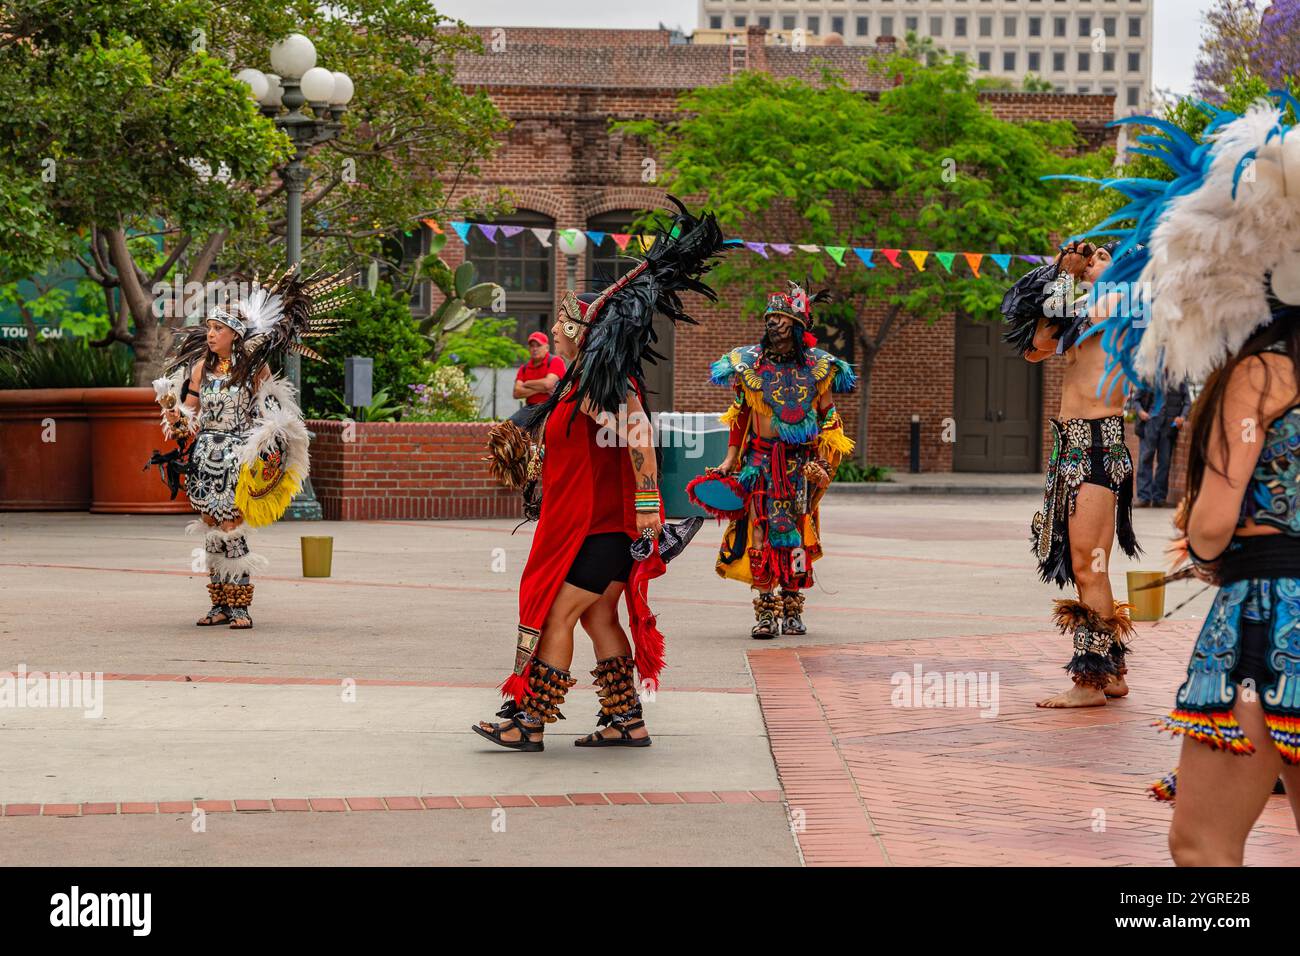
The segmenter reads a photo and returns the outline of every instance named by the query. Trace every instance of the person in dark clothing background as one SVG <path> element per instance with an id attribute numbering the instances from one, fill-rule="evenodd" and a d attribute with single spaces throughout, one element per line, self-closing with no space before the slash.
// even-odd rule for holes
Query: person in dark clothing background
<path id="1" fill-rule="evenodd" d="M 1170 468 L 1179 432 L 1190 413 L 1191 401 L 1188 385 L 1167 388 L 1161 407 L 1156 411 L 1156 393 L 1148 389 L 1137 390 L 1129 399 L 1130 407 L 1137 415 L 1136 432 L 1139 438 L 1140 450 L 1137 472 L 1137 507 L 1165 507 L 1167 502 Z"/>

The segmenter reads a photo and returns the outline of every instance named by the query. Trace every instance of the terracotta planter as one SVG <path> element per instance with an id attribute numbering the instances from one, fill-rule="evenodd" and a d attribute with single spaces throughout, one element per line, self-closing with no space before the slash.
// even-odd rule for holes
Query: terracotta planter
<path id="1" fill-rule="evenodd" d="M 163 440 L 160 424 L 160 415 L 152 387 L 125 388 L 94 388 L 84 390 L 83 399 L 90 426 L 90 443 L 92 459 L 92 498 L 90 510 L 95 513 L 189 513 L 191 509 L 183 489 L 174 502 L 169 499 L 169 491 L 160 479 L 157 468 L 144 468 L 153 450 L 169 450 L 175 446 Z"/>
<path id="2" fill-rule="evenodd" d="M 85 389 L 79 388 L 0 390 L 0 511 L 85 511 L 91 504 L 91 460 L 90 429 L 82 399 Z"/>

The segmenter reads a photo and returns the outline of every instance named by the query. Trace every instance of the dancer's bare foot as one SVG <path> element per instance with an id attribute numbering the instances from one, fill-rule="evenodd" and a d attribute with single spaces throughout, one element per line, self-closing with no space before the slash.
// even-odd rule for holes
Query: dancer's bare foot
<path id="1" fill-rule="evenodd" d="M 1043 708 L 1069 708 L 1099 706 L 1106 704 L 1106 694 L 1098 688 L 1075 684 L 1070 690 L 1038 702 L 1036 706 Z"/>
<path id="2" fill-rule="evenodd" d="M 1123 674 L 1112 677 L 1103 691 L 1104 695 L 1109 698 L 1121 698 L 1127 696 L 1130 691 Z"/>

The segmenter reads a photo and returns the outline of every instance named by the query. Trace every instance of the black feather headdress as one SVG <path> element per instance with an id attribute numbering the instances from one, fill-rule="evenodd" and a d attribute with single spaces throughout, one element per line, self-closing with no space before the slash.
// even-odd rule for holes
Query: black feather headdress
<path id="1" fill-rule="evenodd" d="M 351 268 L 332 273 L 320 271 L 303 279 L 296 267 L 291 267 L 261 283 L 255 276 L 248 292 L 225 307 L 217 307 L 206 318 L 218 318 L 239 333 L 232 355 L 231 383 L 235 385 L 250 384 L 270 361 L 286 353 L 295 353 L 319 361 L 324 359 L 302 340 L 331 334 L 342 320 L 334 313 L 356 294 L 352 281 L 356 271 Z M 206 323 L 172 330 L 178 335 L 165 371 L 170 374 L 180 367 L 189 368 L 207 358 Z"/>
<path id="2" fill-rule="evenodd" d="M 697 324 L 684 310 L 681 293 L 690 291 L 716 302 L 716 293 L 701 280 L 724 248 L 724 239 L 713 213 L 694 216 L 673 196 L 668 197 L 678 211 L 667 228 L 658 230 L 646 256 L 630 272 L 594 296 L 568 293 L 561 305 L 563 322 L 575 331 L 585 327 L 578 355 L 547 401 L 540 404 L 529 425 L 539 424 L 560 401 L 589 402 L 600 410 L 616 413 L 625 401 L 631 382 L 644 392 L 644 363 L 666 358 L 652 348 L 657 339 L 652 323 L 656 314 L 662 314 L 674 322 Z"/>

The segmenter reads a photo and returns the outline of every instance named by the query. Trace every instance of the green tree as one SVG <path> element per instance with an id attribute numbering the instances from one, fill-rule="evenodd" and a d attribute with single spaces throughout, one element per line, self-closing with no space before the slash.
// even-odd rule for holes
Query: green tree
<path id="1" fill-rule="evenodd" d="M 344 387 L 344 359 L 351 356 L 371 357 L 374 361 L 373 392 L 386 391 L 389 397 L 401 404 L 408 399 L 409 386 L 424 380 L 430 370 L 424 356 L 429 346 L 412 321 L 408 297 L 395 291 L 386 283 L 379 283 L 373 295 L 360 293 L 340 312 L 344 320 L 335 334 L 311 342 L 325 362 L 305 360 L 302 364 L 304 407 L 313 417 L 339 410 L 328 393 L 342 394 Z"/>
<path id="2" fill-rule="evenodd" d="M 904 327 L 957 312 L 993 321 L 1008 280 L 989 264 L 976 280 L 964 264 L 953 264 L 954 276 L 932 258 L 921 272 L 903 255 L 901 269 L 890 266 L 879 249 L 979 250 L 1011 253 L 1048 250 L 1059 220 L 1063 194 L 1073 189 L 1040 181 L 1041 175 L 1075 169 L 1080 161 L 1062 154 L 1077 145 L 1077 135 L 1070 123 L 1012 123 L 998 119 L 981 104 L 966 61 L 939 54 L 919 59 L 905 52 L 888 60 L 883 70 L 900 81 L 876 98 L 849 90 L 840 76 L 826 71 L 820 85 L 746 72 L 727 85 L 691 91 L 681 99 L 682 118 L 663 126 L 647 120 L 623 125 L 646 139 L 657 156 L 668 191 L 694 197 L 717 214 L 726 231 L 825 247 L 863 246 L 877 250 L 870 269 L 848 252 L 843 268 L 835 268 L 828 257 L 730 255 L 714 278 L 723 287 L 742 284 L 752 290 L 743 307 L 758 316 L 762 291 L 807 268 L 815 281 L 831 287 L 836 303 L 821 312 L 854 336 L 861 368 L 857 460 L 865 465 L 869 452 L 868 412 L 873 365 L 882 350 Z"/>
<path id="3" fill-rule="evenodd" d="M 8 0 L 0 9 L 0 92 L 7 107 L 0 116 L 0 282 L 26 277 L 58 256 L 72 256 L 115 302 L 109 340 L 128 342 L 135 349 L 137 382 L 151 378 L 168 337 L 159 328 L 177 318 L 171 298 L 156 299 L 154 286 L 180 271 L 187 282 L 267 271 L 283 262 L 284 189 L 274 175 L 290 146 L 233 75 L 245 66 L 267 69 L 270 44 L 295 30 L 312 37 L 321 63 L 352 76 L 358 93 L 343 118 L 340 138 L 310 154 L 304 204 L 303 260 L 317 267 L 381 254 L 384 239 L 419 218 L 497 208 L 456 196 L 456 187 L 492 150 L 505 121 L 484 94 L 463 92 L 453 82 L 456 55 L 481 51 L 480 38 L 436 13 L 427 0 L 350 0 L 322 5 L 304 0 L 123 0 L 88 4 L 75 0 Z"/>
<path id="4" fill-rule="evenodd" d="M 438 355 L 433 364 L 438 367 L 453 365 L 466 370 L 478 367 L 505 368 L 519 365 L 529 359 L 529 350 L 511 337 L 516 325 L 515 319 L 480 319 L 466 331 L 453 333 L 446 338 Z"/>
<path id="5" fill-rule="evenodd" d="M 1168 181 L 1175 177 L 1168 165 L 1153 157 L 1130 151 L 1124 163 L 1117 167 L 1115 151 L 1107 147 L 1084 159 L 1083 165 L 1073 172 L 1098 179 L 1141 178 Z M 1128 199 L 1117 190 L 1087 189 L 1067 206 L 1062 223 L 1066 234 L 1081 234 L 1107 219 L 1127 203 Z M 1232 78 L 1218 94 L 1221 108 L 1241 115 L 1253 103 L 1267 97 L 1271 88 L 1266 80 L 1244 68 L 1237 67 Z M 1194 96 L 1187 96 L 1173 101 L 1160 111 L 1160 118 L 1185 131 L 1199 143 L 1204 143 L 1203 134 L 1213 116 L 1213 108 Z M 1129 126 L 1128 139 L 1131 147 L 1143 148 L 1137 137 L 1152 131 L 1135 123 Z M 1300 95 L 1300 78 L 1291 78 L 1287 85 L 1293 96 Z M 1293 109 L 1287 108 L 1287 122 L 1294 124 L 1297 119 Z"/>

